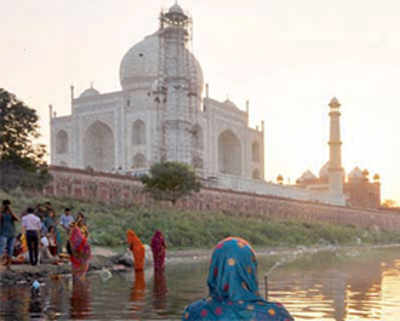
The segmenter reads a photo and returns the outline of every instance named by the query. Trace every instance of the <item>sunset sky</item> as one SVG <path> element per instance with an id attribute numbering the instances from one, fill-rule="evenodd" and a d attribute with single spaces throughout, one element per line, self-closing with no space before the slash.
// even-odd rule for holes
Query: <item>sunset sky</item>
<path id="1" fill-rule="evenodd" d="M 395 199 L 400 205 L 400 89 L 400 2 L 393 0 L 338 0 L 334 1 L 318 0 L 243 0 L 180 0 L 179 5 L 191 12 L 194 22 L 193 50 L 202 65 L 205 81 L 210 84 L 210 97 L 224 101 L 227 96 L 241 108 L 245 109 L 245 100 L 249 98 L 252 125 L 266 121 L 266 179 L 275 181 L 276 175 L 281 174 L 292 183 L 308 168 L 316 174 L 328 158 L 328 140 L 329 134 L 328 103 L 334 95 L 342 104 L 343 165 L 347 173 L 356 166 L 381 175 L 383 199 Z M 119 66 L 123 56 L 129 48 L 157 29 L 159 11 L 172 5 L 174 0 L 78 0 L 13 0 L 2 3 L 0 13 L 0 87 L 12 92 L 39 112 L 44 143 L 49 142 L 48 105 L 53 104 L 58 115 L 70 114 L 69 86 L 74 83 L 77 96 L 93 82 L 96 89 L 103 93 L 120 90 L 119 79 Z"/>

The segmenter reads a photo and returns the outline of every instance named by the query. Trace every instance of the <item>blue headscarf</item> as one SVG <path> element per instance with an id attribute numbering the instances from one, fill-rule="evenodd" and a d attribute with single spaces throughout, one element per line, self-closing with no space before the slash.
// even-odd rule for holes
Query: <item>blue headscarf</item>
<path id="1" fill-rule="evenodd" d="M 292 321 L 294 320 L 281 304 L 266 301 L 260 296 L 257 278 L 257 263 L 255 253 L 247 241 L 234 237 L 230 237 L 218 243 L 213 252 L 208 277 L 209 297 L 196 302 L 187 307 L 184 312 L 182 319 L 184 321 L 233 321 L 238 320 L 277 321 Z"/>

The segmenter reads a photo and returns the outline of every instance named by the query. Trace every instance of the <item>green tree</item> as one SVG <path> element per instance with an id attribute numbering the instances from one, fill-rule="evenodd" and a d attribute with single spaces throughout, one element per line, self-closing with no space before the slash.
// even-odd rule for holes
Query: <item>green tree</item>
<path id="1" fill-rule="evenodd" d="M 0 89 L 0 188 L 8 190 L 18 187 L 33 189 L 41 189 L 51 178 L 48 172 L 47 164 L 44 159 L 46 152 L 45 144 L 34 144 L 34 140 L 40 137 L 38 120 L 38 116 L 35 110 L 30 108 L 12 94 L 1 88 Z"/>
<path id="2" fill-rule="evenodd" d="M 397 205 L 396 201 L 395 201 L 391 199 L 387 199 L 382 203 L 382 207 L 388 208 L 392 208 L 396 207 L 396 203 Z"/>
<path id="3" fill-rule="evenodd" d="M 183 163 L 177 162 L 162 162 L 153 165 L 150 170 L 150 175 L 145 175 L 141 176 L 141 180 L 145 187 L 145 191 L 149 192 L 155 200 L 168 200 L 175 204 L 178 199 L 187 195 L 189 195 L 193 192 L 199 192 L 201 185 L 193 169 L 189 166 Z"/>

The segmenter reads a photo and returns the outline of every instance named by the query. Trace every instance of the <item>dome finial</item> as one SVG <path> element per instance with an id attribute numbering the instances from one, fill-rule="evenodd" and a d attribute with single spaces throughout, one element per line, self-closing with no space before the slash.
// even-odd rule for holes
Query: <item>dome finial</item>
<path id="1" fill-rule="evenodd" d="M 341 105 L 337 98 L 335 97 L 333 97 L 329 104 L 330 107 L 333 108 L 339 108 Z"/>

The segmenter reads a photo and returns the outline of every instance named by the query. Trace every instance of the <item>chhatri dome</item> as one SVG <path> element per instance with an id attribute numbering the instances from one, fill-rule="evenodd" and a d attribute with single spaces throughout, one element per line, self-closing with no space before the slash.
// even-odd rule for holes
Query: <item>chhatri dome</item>
<path id="1" fill-rule="evenodd" d="M 100 95 L 100 92 L 91 86 L 91 87 L 85 90 L 84 90 L 80 96 L 80 98 L 89 97 Z"/>
<path id="2" fill-rule="evenodd" d="M 363 173 L 359 167 L 355 167 L 349 174 L 349 179 L 363 179 L 364 177 Z"/>
<path id="3" fill-rule="evenodd" d="M 329 174 L 329 161 L 327 161 L 320 170 L 319 173 L 319 177 L 322 178 L 328 178 Z"/>
<path id="4" fill-rule="evenodd" d="M 300 182 L 305 182 L 315 180 L 318 178 L 309 170 L 307 170 L 307 172 L 306 170 L 298 180 Z"/>

